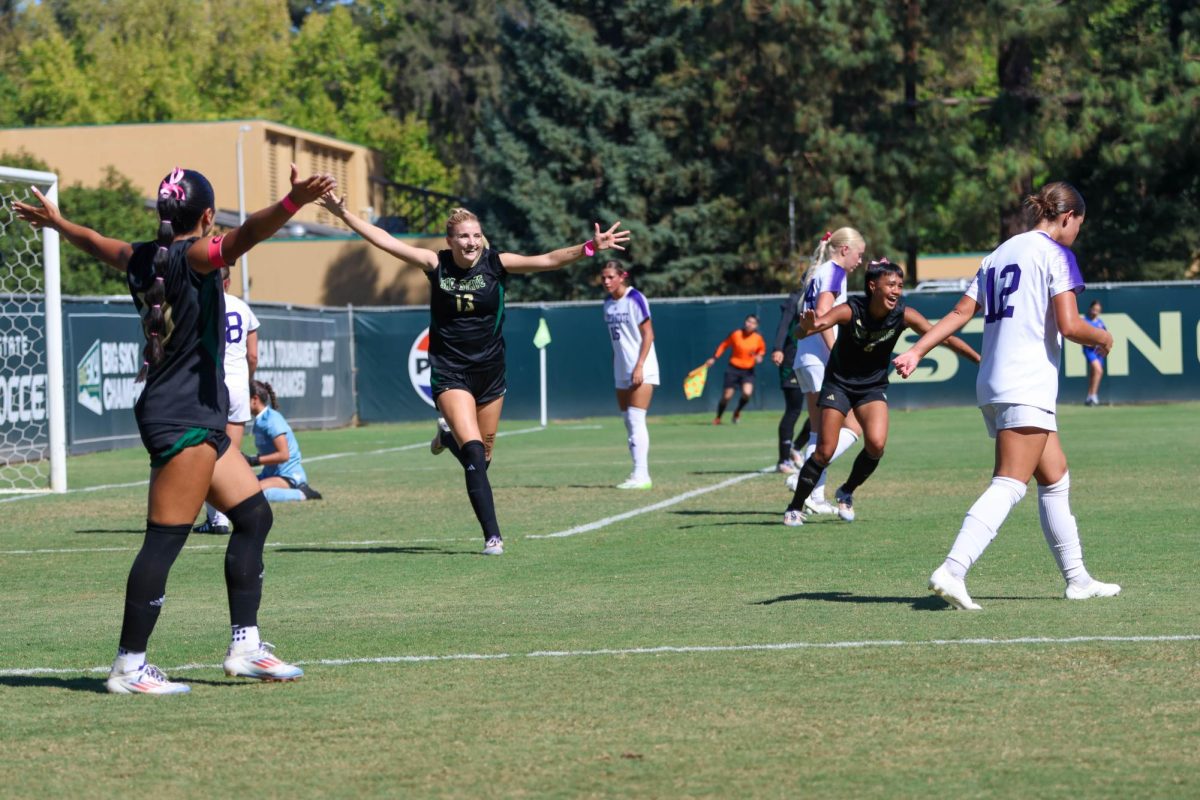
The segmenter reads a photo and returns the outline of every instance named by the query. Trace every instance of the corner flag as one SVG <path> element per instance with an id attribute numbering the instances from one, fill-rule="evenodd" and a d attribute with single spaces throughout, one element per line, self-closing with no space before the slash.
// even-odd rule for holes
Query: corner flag
<path id="1" fill-rule="evenodd" d="M 545 318 L 540 318 L 538 327 L 533 338 L 533 343 L 536 348 L 543 349 L 552 342 L 552 340 Z"/>

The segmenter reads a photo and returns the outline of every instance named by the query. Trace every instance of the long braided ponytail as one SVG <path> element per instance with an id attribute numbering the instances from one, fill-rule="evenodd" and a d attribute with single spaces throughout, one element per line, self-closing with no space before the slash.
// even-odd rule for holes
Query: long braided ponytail
<path id="1" fill-rule="evenodd" d="M 144 381 L 149 371 L 158 365 L 164 358 L 170 307 L 167 302 L 165 281 L 170 247 L 179 231 L 187 233 L 195 229 L 205 211 L 214 207 L 215 201 L 212 185 L 201 173 L 176 167 L 160 184 L 157 203 L 159 223 L 156 239 L 157 249 L 153 258 L 154 280 L 143 294 L 142 323 L 146 342 L 143 352 L 144 363 L 135 381 Z"/>

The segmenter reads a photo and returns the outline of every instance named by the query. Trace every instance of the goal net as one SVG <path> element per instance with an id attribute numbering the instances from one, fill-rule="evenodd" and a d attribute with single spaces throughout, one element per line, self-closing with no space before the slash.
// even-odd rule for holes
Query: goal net
<path id="1" fill-rule="evenodd" d="M 66 491 L 64 378 L 58 232 L 51 230 L 35 231 L 17 216 L 12 201 L 33 201 L 32 187 L 37 187 L 48 199 L 57 202 L 57 175 L 0 166 L 0 493 L 29 493 L 47 491 Z"/>

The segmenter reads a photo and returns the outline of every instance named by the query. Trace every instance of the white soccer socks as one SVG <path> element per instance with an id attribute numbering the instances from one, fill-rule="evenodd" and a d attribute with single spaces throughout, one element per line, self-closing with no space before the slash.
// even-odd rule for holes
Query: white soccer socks
<path id="1" fill-rule="evenodd" d="M 1045 486 L 1038 485 L 1039 516 L 1044 537 L 1064 577 L 1069 584 L 1086 585 L 1092 581 L 1084 565 L 1076 520 L 1070 511 L 1069 496 L 1070 479 L 1068 471 L 1057 483 Z"/>
<path id="2" fill-rule="evenodd" d="M 963 579 L 969 569 L 995 537 L 1011 510 L 1025 495 L 1026 485 L 1007 477 L 993 477 L 991 484 L 968 511 L 958 535 L 943 565 L 954 578 Z"/>
<path id="3" fill-rule="evenodd" d="M 635 480 L 646 481 L 650 480 L 648 469 L 648 454 L 650 447 L 650 440 L 646 423 L 647 410 L 630 406 L 623 414 L 628 436 L 628 444 L 633 464 L 633 470 L 631 478 Z"/>
<path id="4" fill-rule="evenodd" d="M 838 443 L 829 463 L 831 464 L 857 442 L 859 438 L 858 434 L 849 428 L 843 427 L 839 432 Z M 823 470 L 810 496 L 815 502 L 822 503 L 826 502 L 825 491 L 827 472 Z M 811 452 L 806 448 L 806 454 L 810 456 Z M 811 449 L 815 450 L 815 440 Z"/>

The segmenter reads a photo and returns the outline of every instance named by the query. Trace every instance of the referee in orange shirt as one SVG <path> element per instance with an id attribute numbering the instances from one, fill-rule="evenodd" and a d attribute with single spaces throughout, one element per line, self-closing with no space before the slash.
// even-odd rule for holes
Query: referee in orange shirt
<path id="1" fill-rule="evenodd" d="M 735 330 L 718 346 L 713 357 L 707 359 L 706 366 L 712 366 L 727 348 L 731 350 L 730 360 L 724 376 L 723 392 L 713 424 L 717 425 L 721 424 L 723 414 L 736 388 L 740 384 L 742 393 L 732 417 L 733 424 L 737 424 L 742 410 L 751 398 L 754 390 L 754 366 L 761 363 L 766 352 L 765 341 L 757 331 L 759 323 L 758 316 L 751 314 L 746 317 L 741 329 Z"/>

